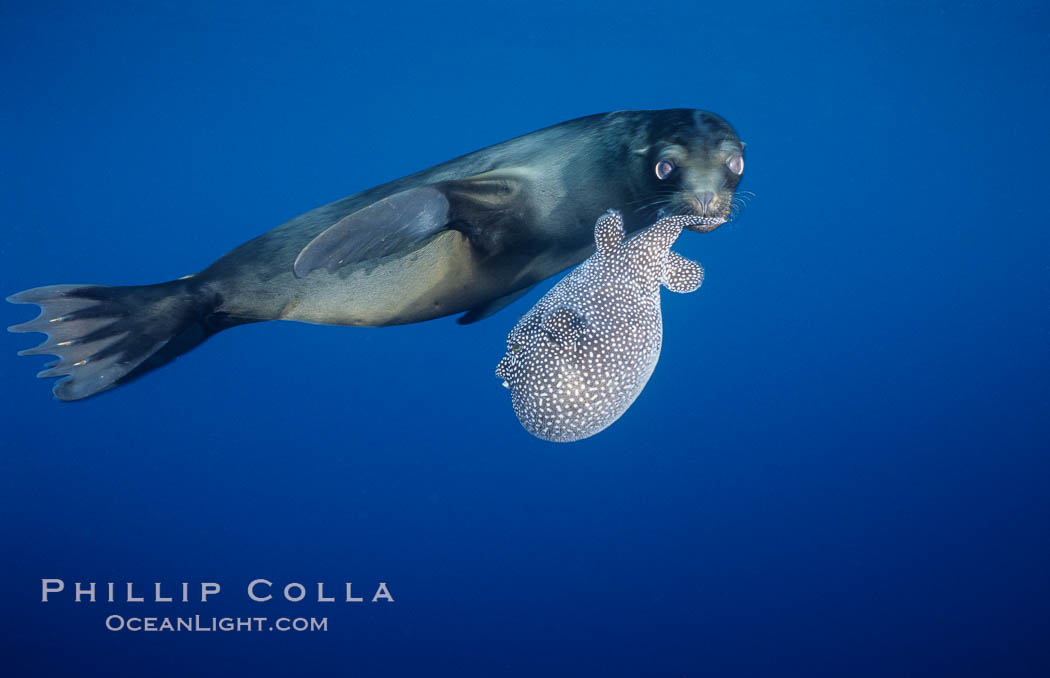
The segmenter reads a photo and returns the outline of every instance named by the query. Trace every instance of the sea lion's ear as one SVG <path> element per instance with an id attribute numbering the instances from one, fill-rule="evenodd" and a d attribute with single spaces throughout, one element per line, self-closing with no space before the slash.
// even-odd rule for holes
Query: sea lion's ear
<path id="1" fill-rule="evenodd" d="M 548 311 L 543 315 L 542 324 L 543 330 L 553 339 L 562 346 L 573 346 L 587 323 L 586 318 L 570 306 L 562 304 Z"/>
<path id="2" fill-rule="evenodd" d="M 661 278 L 661 283 L 672 292 L 683 293 L 695 292 L 702 284 L 704 277 L 704 271 L 700 263 L 689 260 L 674 252 L 669 252 Z"/>
<path id="3" fill-rule="evenodd" d="M 595 226 L 595 240 L 598 253 L 604 255 L 613 253 L 624 237 L 624 229 L 622 217 L 619 212 L 610 209 L 598 219 Z"/>
<path id="4" fill-rule="evenodd" d="M 433 183 L 393 194 L 343 217 L 313 239 L 298 253 L 293 270 L 298 278 L 320 268 L 333 272 L 345 266 L 416 249 L 429 238 L 446 229 L 453 223 L 473 240 L 480 226 L 494 222 L 494 213 L 511 211 L 515 200 L 520 200 L 522 178 L 512 170 L 498 170 L 460 179 Z"/>

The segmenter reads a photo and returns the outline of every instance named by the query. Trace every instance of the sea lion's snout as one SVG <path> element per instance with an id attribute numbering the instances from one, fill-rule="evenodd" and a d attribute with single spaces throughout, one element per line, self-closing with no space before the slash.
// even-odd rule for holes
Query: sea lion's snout
<path id="1" fill-rule="evenodd" d="M 723 224 L 726 219 L 734 194 L 732 189 L 722 189 L 718 190 L 702 190 L 695 193 L 688 201 L 695 216 L 718 221 Z"/>
<path id="2" fill-rule="evenodd" d="M 713 207 L 716 204 L 715 199 L 715 193 L 712 191 L 705 191 L 697 194 L 696 199 L 699 204 L 701 212 L 701 216 L 707 216 L 708 209 Z"/>
<path id="3" fill-rule="evenodd" d="M 698 232 L 708 232 L 729 221 L 733 201 L 734 193 L 731 189 L 710 190 L 710 189 L 697 191 L 686 189 L 680 193 L 677 200 L 672 202 L 666 207 L 658 211 L 657 216 L 663 218 L 676 215 L 680 215 L 692 217 L 684 228 Z"/>

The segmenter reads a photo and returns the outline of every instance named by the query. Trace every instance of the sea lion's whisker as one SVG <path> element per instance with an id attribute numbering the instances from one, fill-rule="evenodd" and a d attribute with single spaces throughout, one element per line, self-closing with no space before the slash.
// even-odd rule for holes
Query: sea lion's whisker
<path id="1" fill-rule="evenodd" d="M 659 199 L 652 202 L 647 205 L 642 206 L 634 209 L 637 212 L 643 212 L 663 204 L 669 204 L 673 198 L 667 198 L 665 199 Z"/>
<path id="2" fill-rule="evenodd" d="M 626 203 L 628 206 L 632 206 L 650 199 L 654 197 L 654 196 L 658 198 L 665 197 L 669 199 L 675 195 L 679 191 L 669 190 L 661 190 L 646 196 Z"/>

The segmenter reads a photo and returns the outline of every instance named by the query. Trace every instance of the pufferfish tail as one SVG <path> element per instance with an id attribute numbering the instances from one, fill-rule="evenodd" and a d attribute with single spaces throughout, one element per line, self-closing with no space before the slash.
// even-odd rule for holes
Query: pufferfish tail
<path id="1" fill-rule="evenodd" d="M 55 398 L 64 401 L 79 400 L 132 380 L 188 351 L 221 329 L 248 321 L 231 319 L 216 312 L 218 296 L 205 294 L 187 278 L 154 285 L 113 287 L 94 285 L 53 285 L 26 290 L 6 298 L 10 303 L 39 305 L 41 312 L 36 319 L 8 328 L 12 333 L 39 332 L 46 334 L 46 340 L 38 346 L 21 351 L 19 355 L 51 354 L 59 357 L 36 376 L 41 378 L 62 377 L 53 387 Z"/>

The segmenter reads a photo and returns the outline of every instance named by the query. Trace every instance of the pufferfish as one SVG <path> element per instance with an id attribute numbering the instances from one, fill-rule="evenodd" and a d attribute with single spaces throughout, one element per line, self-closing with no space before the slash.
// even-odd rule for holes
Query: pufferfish
<path id="1" fill-rule="evenodd" d="M 678 293 L 691 293 L 701 286 L 704 275 L 702 266 L 669 250 L 686 225 L 701 231 L 715 228 L 712 218 L 693 216 L 673 216 L 662 219 L 625 242 L 623 219 L 618 212 L 609 210 L 595 224 L 596 252 L 562 279 L 526 313 L 507 336 L 507 351 L 494 373 L 510 391 L 513 409 L 524 428 L 535 436 L 553 442 L 572 442 L 592 436 L 614 423 L 638 397 L 656 367 L 662 344 L 661 286 Z"/>

